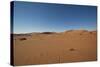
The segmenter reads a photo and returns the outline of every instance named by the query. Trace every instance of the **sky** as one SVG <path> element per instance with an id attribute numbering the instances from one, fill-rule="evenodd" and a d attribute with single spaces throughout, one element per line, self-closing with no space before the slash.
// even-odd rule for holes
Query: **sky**
<path id="1" fill-rule="evenodd" d="M 97 28 L 97 7 L 95 6 L 88 6 L 76 5 L 60 4 L 56 4 L 44 3 L 28 2 L 16 1 L 15 0 L 14 5 L 13 9 L 14 7 L 13 13 L 14 11 L 13 20 L 14 20 L 13 23 L 14 33 L 23 33 L 40 32 L 62 32 L 68 30 L 75 30 L 79 29 L 90 30 L 96 30 Z"/>

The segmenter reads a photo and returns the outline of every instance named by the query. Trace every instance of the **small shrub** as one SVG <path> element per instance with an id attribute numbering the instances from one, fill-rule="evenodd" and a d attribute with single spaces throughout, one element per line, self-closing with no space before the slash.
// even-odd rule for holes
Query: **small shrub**
<path id="1" fill-rule="evenodd" d="M 79 34 L 82 35 L 82 33 Z"/>
<path id="2" fill-rule="evenodd" d="M 89 33 L 92 34 L 92 32 Z"/>
<path id="3" fill-rule="evenodd" d="M 75 49 L 74 48 L 70 48 L 69 51 L 75 51 Z"/>
<path id="4" fill-rule="evenodd" d="M 21 41 L 26 40 L 28 39 L 26 38 L 20 38 Z"/>

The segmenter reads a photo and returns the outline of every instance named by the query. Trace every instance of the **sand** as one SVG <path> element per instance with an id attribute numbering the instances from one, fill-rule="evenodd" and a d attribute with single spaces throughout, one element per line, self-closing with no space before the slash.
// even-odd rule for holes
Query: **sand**
<path id="1" fill-rule="evenodd" d="M 28 35 L 23 34 L 19 35 L 18 34 L 14 35 L 14 45 L 13 43 L 14 47 L 14 65 L 26 65 L 43 64 L 60 63 L 78 62 L 85 61 L 96 61 L 97 59 L 97 31 L 93 31 L 79 30 L 69 30 L 71 31 L 66 31 L 59 33 L 52 33 L 48 34 L 42 33 L 31 33 Z"/>

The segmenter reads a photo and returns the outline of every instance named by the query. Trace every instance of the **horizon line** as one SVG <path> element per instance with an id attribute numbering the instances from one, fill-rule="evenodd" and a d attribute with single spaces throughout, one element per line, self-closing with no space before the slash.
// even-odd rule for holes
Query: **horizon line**
<path id="1" fill-rule="evenodd" d="M 36 32 L 38 31 L 30 32 L 23 32 L 15 33 L 17 32 L 12 32 L 12 34 L 27 34 L 32 33 L 36 33 L 49 32 L 53 32 L 58 33 L 67 31 L 71 31 L 69 30 L 65 30 L 63 31 L 44 31 Z M 96 30 L 92 30 L 80 29 L 73 29 L 75 30 L 71 29 L 72 31 L 76 30 L 80 30 L 89 31 L 98 31 Z"/>

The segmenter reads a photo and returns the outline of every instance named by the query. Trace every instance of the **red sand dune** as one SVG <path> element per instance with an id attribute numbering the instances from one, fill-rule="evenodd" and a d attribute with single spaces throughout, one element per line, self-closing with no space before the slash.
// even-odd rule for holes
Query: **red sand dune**
<path id="1" fill-rule="evenodd" d="M 19 37 L 16 33 L 16 37 L 14 34 L 15 41 L 14 39 L 14 65 L 20 65 L 37 64 L 41 64 L 58 63 L 72 62 L 89 61 L 93 61 L 97 60 L 97 31 L 78 30 L 69 30 L 71 31 L 67 31 L 59 33 L 49 33 L 51 34 L 44 33 L 40 34 L 42 33 L 31 33 L 31 35 L 30 36 L 24 35 L 25 36 L 21 35 Z M 26 38 L 24 39 L 20 40 L 22 39 L 20 38 Z"/>

